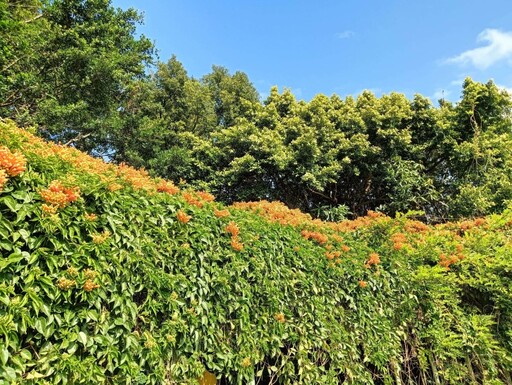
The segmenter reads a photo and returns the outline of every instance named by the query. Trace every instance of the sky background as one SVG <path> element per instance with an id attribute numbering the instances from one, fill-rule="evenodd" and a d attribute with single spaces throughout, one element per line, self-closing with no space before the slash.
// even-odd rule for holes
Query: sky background
<path id="1" fill-rule="evenodd" d="M 310 100 L 316 94 L 358 95 L 366 88 L 379 95 L 393 91 L 403 93 L 410 97 L 417 93 L 430 97 L 433 102 L 442 97 L 454 101 L 459 100 L 463 80 L 467 75 L 482 83 L 492 79 L 500 86 L 512 90 L 512 0 L 321 0 L 317 1 L 289 0 L 217 0 L 113 0 L 113 5 L 124 9 L 132 7 L 144 14 L 144 25 L 138 27 L 138 31 L 154 41 L 160 60 L 166 62 L 174 53 L 191 76 L 199 78 L 210 72 L 212 65 L 225 66 L 230 72 L 241 71 L 246 73 L 263 98 L 267 96 L 272 85 L 291 89 L 298 99 Z"/>

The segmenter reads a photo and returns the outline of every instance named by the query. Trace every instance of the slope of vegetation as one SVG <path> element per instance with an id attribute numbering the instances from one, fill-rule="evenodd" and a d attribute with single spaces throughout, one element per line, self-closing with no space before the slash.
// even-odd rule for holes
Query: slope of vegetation
<path id="1" fill-rule="evenodd" d="M 206 382 L 205 373 L 213 373 L 222 384 L 511 384 L 512 360 L 512 281 L 511 252 L 512 212 L 456 223 L 427 226 L 406 215 L 390 218 L 374 212 L 354 221 L 324 222 L 275 202 L 240 203 L 229 207 L 216 203 L 210 194 L 180 187 L 127 166 L 107 164 L 69 147 L 50 144 L 4 120 L 0 127 L 0 383 L 85 384 L 178 384 Z"/>

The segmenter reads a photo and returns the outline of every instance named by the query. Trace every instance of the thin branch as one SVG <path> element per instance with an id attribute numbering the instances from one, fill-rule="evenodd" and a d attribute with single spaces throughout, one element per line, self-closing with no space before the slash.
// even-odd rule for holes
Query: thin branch
<path id="1" fill-rule="evenodd" d="M 20 60 L 21 60 L 21 57 L 16 58 L 13 62 L 12 60 L 12 62 L 7 64 L 2 70 L 2 72 L 4 72 L 9 69 L 9 68 L 13 66 Z"/>
<path id="2" fill-rule="evenodd" d="M 64 146 L 68 146 L 72 144 L 73 143 L 86 138 L 90 136 L 91 134 L 92 133 L 84 134 L 80 133 L 78 136 L 70 140 L 66 143 L 65 142 Z"/>
<path id="3" fill-rule="evenodd" d="M 38 19 L 44 16 L 43 15 L 42 13 L 40 14 L 39 14 L 31 19 L 27 20 L 25 20 L 26 25 L 27 24 L 37 20 Z"/>

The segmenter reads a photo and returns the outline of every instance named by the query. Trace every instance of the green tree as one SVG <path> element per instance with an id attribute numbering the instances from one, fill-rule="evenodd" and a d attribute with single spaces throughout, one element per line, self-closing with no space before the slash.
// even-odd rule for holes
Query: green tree
<path id="1" fill-rule="evenodd" d="M 202 83 L 205 84 L 212 94 L 217 121 L 217 126 L 227 127 L 232 126 L 235 122 L 237 118 L 248 117 L 252 110 L 252 105 L 259 102 L 259 94 L 250 81 L 246 74 L 238 71 L 231 76 L 226 68 L 218 66 L 212 66 L 212 72 L 206 75 L 202 79 Z"/>
<path id="2" fill-rule="evenodd" d="M 31 18 L 27 14 L 25 2 L 14 2 L 8 6 L 8 17 L 24 32 L 18 42 L 14 38 L 7 49 L 12 52 L 10 63 L 17 62 L 11 69 L 19 74 L 15 77 L 11 76 L 2 88 L 0 97 L 3 116 L 12 117 L 20 123 L 36 125 L 43 136 L 64 142 L 72 142 L 81 149 L 101 151 L 111 147 L 110 140 L 111 134 L 119 119 L 118 113 L 124 107 L 127 86 L 135 79 L 144 76 L 146 64 L 152 60 L 152 43 L 144 36 L 135 38 L 135 25 L 143 20 L 134 9 L 124 10 L 114 8 L 109 0 L 56 0 L 30 3 Z M 18 26 L 29 21 L 30 27 Z"/>

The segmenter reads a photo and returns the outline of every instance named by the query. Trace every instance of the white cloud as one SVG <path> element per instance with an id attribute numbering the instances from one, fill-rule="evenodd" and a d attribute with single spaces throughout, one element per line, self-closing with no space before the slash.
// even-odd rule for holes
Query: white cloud
<path id="1" fill-rule="evenodd" d="M 354 32 L 350 30 L 345 30 L 347 31 L 340 32 L 335 35 L 338 39 L 347 39 L 352 37 L 356 34 Z"/>
<path id="2" fill-rule="evenodd" d="M 484 42 L 488 43 L 487 45 L 466 51 L 454 57 L 450 58 L 445 61 L 446 63 L 465 64 L 469 63 L 479 69 L 485 69 L 501 61 L 509 59 L 509 63 L 512 58 L 512 32 L 503 32 L 496 29 L 486 29 L 478 35 L 477 42 Z"/>
<path id="3" fill-rule="evenodd" d="M 459 87 L 463 87 L 462 86 L 465 80 L 465 78 L 460 78 L 455 80 L 454 80 L 450 82 L 450 85 Z"/>

